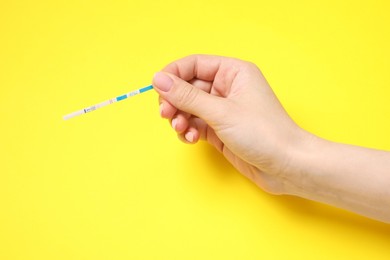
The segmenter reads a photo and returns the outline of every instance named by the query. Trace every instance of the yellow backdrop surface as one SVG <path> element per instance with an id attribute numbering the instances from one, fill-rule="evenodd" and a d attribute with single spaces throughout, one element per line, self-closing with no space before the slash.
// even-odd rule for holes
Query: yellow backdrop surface
<path id="1" fill-rule="evenodd" d="M 66 121 L 61 118 L 65 114 L 150 84 L 154 73 L 173 60 L 194 53 L 216 54 L 250 60 L 260 67 L 288 112 L 303 128 L 330 140 L 382 149 L 390 150 L 390 76 L 390 1 L 218 1 L 208 0 L 186 1 L 23 1 L 1 0 L 0 6 L 0 259 L 306 259 L 390 259 L 390 226 L 327 206 L 293 197 L 268 195 L 244 178 L 207 144 L 185 145 L 179 142 L 167 122 L 160 119 L 156 92 L 151 91 L 91 113 Z"/>

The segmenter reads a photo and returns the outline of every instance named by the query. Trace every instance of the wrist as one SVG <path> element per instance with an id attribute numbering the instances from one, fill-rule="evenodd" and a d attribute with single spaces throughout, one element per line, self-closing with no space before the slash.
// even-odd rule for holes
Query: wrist
<path id="1" fill-rule="evenodd" d="M 301 128 L 296 137 L 288 147 L 286 154 L 286 162 L 280 174 L 280 177 L 283 183 L 283 194 L 300 196 L 301 197 L 307 197 L 306 193 L 316 189 L 315 185 L 312 181 L 314 177 L 315 171 L 311 167 L 313 163 L 315 163 L 317 153 L 322 150 L 323 147 L 327 145 L 330 141 L 320 138 L 302 129 Z"/>

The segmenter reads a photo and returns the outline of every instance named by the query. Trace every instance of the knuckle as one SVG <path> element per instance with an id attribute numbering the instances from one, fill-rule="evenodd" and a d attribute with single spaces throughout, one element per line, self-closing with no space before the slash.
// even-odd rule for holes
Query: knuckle
<path id="1" fill-rule="evenodd" d="M 181 108 L 183 108 L 191 106 L 194 102 L 196 100 L 197 92 L 195 88 L 188 84 L 183 84 L 183 86 L 181 86 L 177 97 L 177 106 Z"/>
<path id="2" fill-rule="evenodd" d="M 258 70 L 258 66 L 254 63 L 250 61 L 245 61 L 243 64 L 244 67 L 249 70 Z"/>

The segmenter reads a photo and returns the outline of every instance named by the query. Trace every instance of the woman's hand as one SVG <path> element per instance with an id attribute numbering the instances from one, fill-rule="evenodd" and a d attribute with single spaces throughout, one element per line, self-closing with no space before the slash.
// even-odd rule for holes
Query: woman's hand
<path id="1" fill-rule="evenodd" d="M 171 63 L 154 76 L 153 84 L 160 97 L 159 101 L 161 116 L 170 120 L 173 127 L 182 141 L 189 143 L 195 143 L 200 139 L 206 140 L 215 147 L 242 173 L 268 192 L 280 194 L 285 192 L 283 188 L 284 174 L 290 172 L 289 164 L 294 153 L 305 141 L 309 134 L 301 130 L 288 116 L 260 71 L 254 64 L 236 59 L 216 56 L 193 55 Z"/>

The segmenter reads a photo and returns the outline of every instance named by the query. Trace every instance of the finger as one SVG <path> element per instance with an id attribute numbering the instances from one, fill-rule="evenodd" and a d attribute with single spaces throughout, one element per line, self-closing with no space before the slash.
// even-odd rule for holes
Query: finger
<path id="1" fill-rule="evenodd" d="M 159 95 L 160 113 L 161 117 L 168 119 L 172 119 L 173 118 L 177 115 L 180 114 L 187 119 L 191 117 L 191 114 L 188 113 L 183 111 L 178 110 L 178 109 L 165 100 L 160 96 Z"/>
<path id="2" fill-rule="evenodd" d="M 203 80 L 195 78 L 188 81 L 188 82 L 193 85 L 206 92 L 209 92 L 212 87 L 213 82 Z"/>
<path id="3" fill-rule="evenodd" d="M 183 116 L 184 118 L 189 119 L 192 115 L 189 113 L 179 110 L 178 109 L 175 115 L 179 115 L 179 114 Z"/>
<path id="4" fill-rule="evenodd" d="M 226 78 L 222 81 L 217 77 L 213 82 L 202 80 L 195 78 L 189 81 L 189 83 L 193 85 L 206 92 L 216 96 L 226 97 L 230 91 L 231 88 L 230 88 L 232 80 L 227 79 L 231 78 L 237 74 L 233 73 L 233 75 L 226 75 Z M 225 84 L 227 83 L 230 84 L 230 85 Z"/>
<path id="5" fill-rule="evenodd" d="M 178 111 L 177 108 L 172 105 L 167 101 L 160 97 L 159 99 L 160 107 L 160 113 L 161 117 L 168 119 L 171 119 L 177 112 Z"/>
<path id="6" fill-rule="evenodd" d="M 179 134 L 178 133 L 178 137 L 182 142 L 190 144 L 194 144 L 198 142 L 199 140 L 199 133 L 196 128 L 194 128 L 190 126 L 187 130 L 186 132 Z"/>
<path id="7" fill-rule="evenodd" d="M 199 139 L 204 140 L 206 140 L 207 133 L 207 129 L 208 125 L 207 124 L 203 119 L 196 117 L 191 117 L 189 120 L 189 126 L 195 129 L 199 132 Z"/>
<path id="8" fill-rule="evenodd" d="M 175 107 L 181 110 L 194 115 L 210 122 L 215 122 L 220 119 L 221 113 L 223 113 L 226 102 L 220 98 L 209 94 L 181 79 L 169 73 L 160 72 L 155 74 L 153 81 L 154 88 L 163 99 L 167 101 Z"/>
<path id="9" fill-rule="evenodd" d="M 203 55 L 191 55 L 184 58 L 178 60 L 166 66 L 163 70 L 164 72 L 168 72 L 177 76 L 187 81 L 192 80 L 190 79 L 196 78 L 208 81 L 213 81 L 214 77 L 218 71 L 223 59 L 227 59 L 219 56 Z"/>
<path id="10" fill-rule="evenodd" d="M 176 114 L 171 121 L 171 125 L 174 130 L 179 134 L 184 132 L 188 129 L 189 125 L 189 120 L 182 114 Z"/>
<path id="11" fill-rule="evenodd" d="M 176 61 L 166 66 L 162 71 L 173 74 L 186 81 L 189 81 L 193 79 L 198 79 L 207 82 L 207 81 L 211 83 L 203 86 L 208 88 L 201 88 L 205 91 L 214 95 L 226 97 L 230 93 L 232 84 L 236 76 L 241 69 L 248 67 L 249 63 L 238 59 L 218 56 L 204 55 L 191 55 Z"/>

